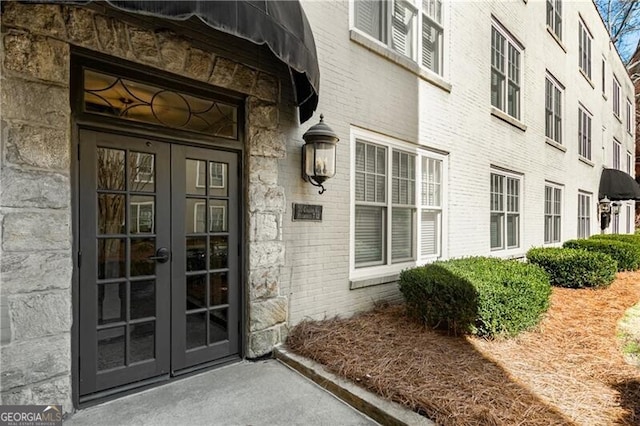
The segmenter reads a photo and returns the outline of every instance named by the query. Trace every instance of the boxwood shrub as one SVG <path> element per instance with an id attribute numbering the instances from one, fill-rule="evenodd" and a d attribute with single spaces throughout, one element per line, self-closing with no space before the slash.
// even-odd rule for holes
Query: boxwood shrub
<path id="1" fill-rule="evenodd" d="M 405 299 L 409 312 L 416 316 L 428 326 L 445 328 L 456 333 L 469 333 L 488 337 L 500 335 L 513 336 L 536 325 L 548 308 L 551 289 L 548 276 L 544 270 L 536 265 L 516 261 L 482 257 L 473 257 L 438 262 L 425 266 L 404 270 L 400 275 L 400 289 Z"/>
<path id="2" fill-rule="evenodd" d="M 581 239 L 566 241 L 562 246 L 566 248 L 582 249 L 594 252 L 598 252 L 607 254 L 617 261 L 618 271 L 622 271 L 637 270 L 640 266 L 640 246 L 625 242 L 607 239 Z"/>
<path id="3" fill-rule="evenodd" d="M 601 287 L 606 287 L 614 280 L 617 269 L 617 263 L 609 254 L 578 249 L 564 248 L 532 248 L 527 253 L 528 261 L 541 267 L 548 273 L 551 285 L 570 288 Z"/>
<path id="4" fill-rule="evenodd" d="M 624 242 L 640 246 L 640 234 L 597 234 L 590 237 L 590 239 L 595 240 L 610 240 Z"/>

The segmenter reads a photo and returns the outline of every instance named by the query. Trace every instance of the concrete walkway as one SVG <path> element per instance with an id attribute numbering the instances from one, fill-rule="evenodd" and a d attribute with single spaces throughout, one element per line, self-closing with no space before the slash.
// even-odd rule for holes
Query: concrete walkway
<path id="1" fill-rule="evenodd" d="M 306 378 L 274 359 L 253 363 L 245 361 L 174 382 L 149 390 L 76 412 L 64 425 L 272 425 L 377 425 L 374 421 L 347 405 Z"/>

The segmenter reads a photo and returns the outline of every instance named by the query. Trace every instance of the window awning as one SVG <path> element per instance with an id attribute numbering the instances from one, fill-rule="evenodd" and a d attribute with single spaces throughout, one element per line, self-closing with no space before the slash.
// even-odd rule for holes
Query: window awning
<path id="1" fill-rule="evenodd" d="M 599 188 L 599 199 L 603 199 L 605 196 L 612 201 L 631 200 L 640 200 L 640 185 L 628 173 L 614 169 L 605 168 L 602 172 Z"/>
<path id="2" fill-rule="evenodd" d="M 296 0 L 244 0 L 224 1 L 220 0 L 160 1 L 121 1 L 107 0 L 108 4 L 117 9 L 133 13 L 165 19 L 184 21 L 196 17 L 212 28 L 250 41 L 259 45 L 266 44 L 275 55 L 290 68 L 297 103 L 299 109 L 300 122 L 304 122 L 312 116 L 317 106 L 319 91 L 319 68 L 315 43 L 310 26 L 300 3 Z M 68 3 L 87 4 L 92 1 L 67 1 Z"/>

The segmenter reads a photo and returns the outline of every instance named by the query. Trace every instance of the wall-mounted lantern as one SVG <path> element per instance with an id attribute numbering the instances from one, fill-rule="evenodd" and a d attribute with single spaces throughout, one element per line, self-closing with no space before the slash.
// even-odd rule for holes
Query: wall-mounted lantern
<path id="1" fill-rule="evenodd" d="M 305 144 L 302 148 L 302 171 L 303 179 L 313 185 L 321 188 L 319 195 L 326 191 L 322 183 L 335 175 L 336 163 L 336 145 L 339 139 L 336 133 L 323 121 L 324 117 L 321 113 L 320 122 L 310 128 L 304 133 L 303 137 Z"/>
<path id="2" fill-rule="evenodd" d="M 609 225 L 611 218 L 612 208 L 612 204 L 609 198 L 605 196 L 605 197 L 599 200 L 598 206 L 598 210 L 600 218 L 600 222 L 601 232 L 604 233 L 604 231 Z M 615 204 L 617 203 L 612 203 Z"/>

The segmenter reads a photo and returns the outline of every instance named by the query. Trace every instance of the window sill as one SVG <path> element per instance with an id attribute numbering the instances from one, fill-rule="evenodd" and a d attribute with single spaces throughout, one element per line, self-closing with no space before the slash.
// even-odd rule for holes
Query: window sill
<path id="1" fill-rule="evenodd" d="M 397 272 L 396 274 L 388 275 L 379 277 L 371 278 L 358 279 L 350 280 L 350 290 L 381 285 L 394 283 L 399 280 L 399 275 Z"/>
<path id="2" fill-rule="evenodd" d="M 567 150 L 567 148 L 561 144 L 547 137 L 545 137 L 545 140 L 546 144 L 557 149 L 558 150 L 562 152 L 566 152 Z"/>
<path id="3" fill-rule="evenodd" d="M 564 45 L 561 40 L 555 33 L 552 28 L 547 25 L 546 30 L 547 28 L 547 31 L 552 37 L 563 51 L 566 53 L 567 53 L 567 49 Z"/>
<path id="4" fill-rule="evenodd" d="M 592 88 L 593 89 L 595 89 L 595 86 L 590 77 L 585 73 L 583 69 L 579 67 L 579 71 L 580 73 L 585 79 Z"/>
<path id="5" fill-rule="evenodd" d="M 523 131 L 526 131 L 527 127 L 525 124 L 493 106 L 491 108 L 491 115 L 492 115 L 513 126 Z"/>
<path id="6" fill-rule="evenodd" d="M 350 40 L 360 45 L 411 72 L 420 78 L 447 92 L 451 92 L 453 86 L 440 76 L 428 70 L 424 69 L 418 64 L 410 59 L 372 40 L 356 30 L 351 29 L 350 32 Z"/>
<path id="7" fill-rule="evenodd" d="M 491 255 L 503 259 L 524 259 L 527 253 L 519 247 L 511 249 L 492 249 Z"/>
<path id="8" fill-rule="evenodd" d="M 607 95 L 604 93 L 603 92 L 602 96 L 605 101 L 609 100 L 608 99 Z"/>
<path id="9" fill-rule="evenodd" d="M 613 114 L 616 119 L 621 123 L 622 123 L 622 119 L 621 116 L 618 115 L 614 113 L 615 114 Z"/>
<path id="10" fill-rule="evenodd" d="M 595 167 L 595 163 L 588 159 L 582 156 L 579 156 L 578 159 L 583 163 L 591 167 Z"/>

